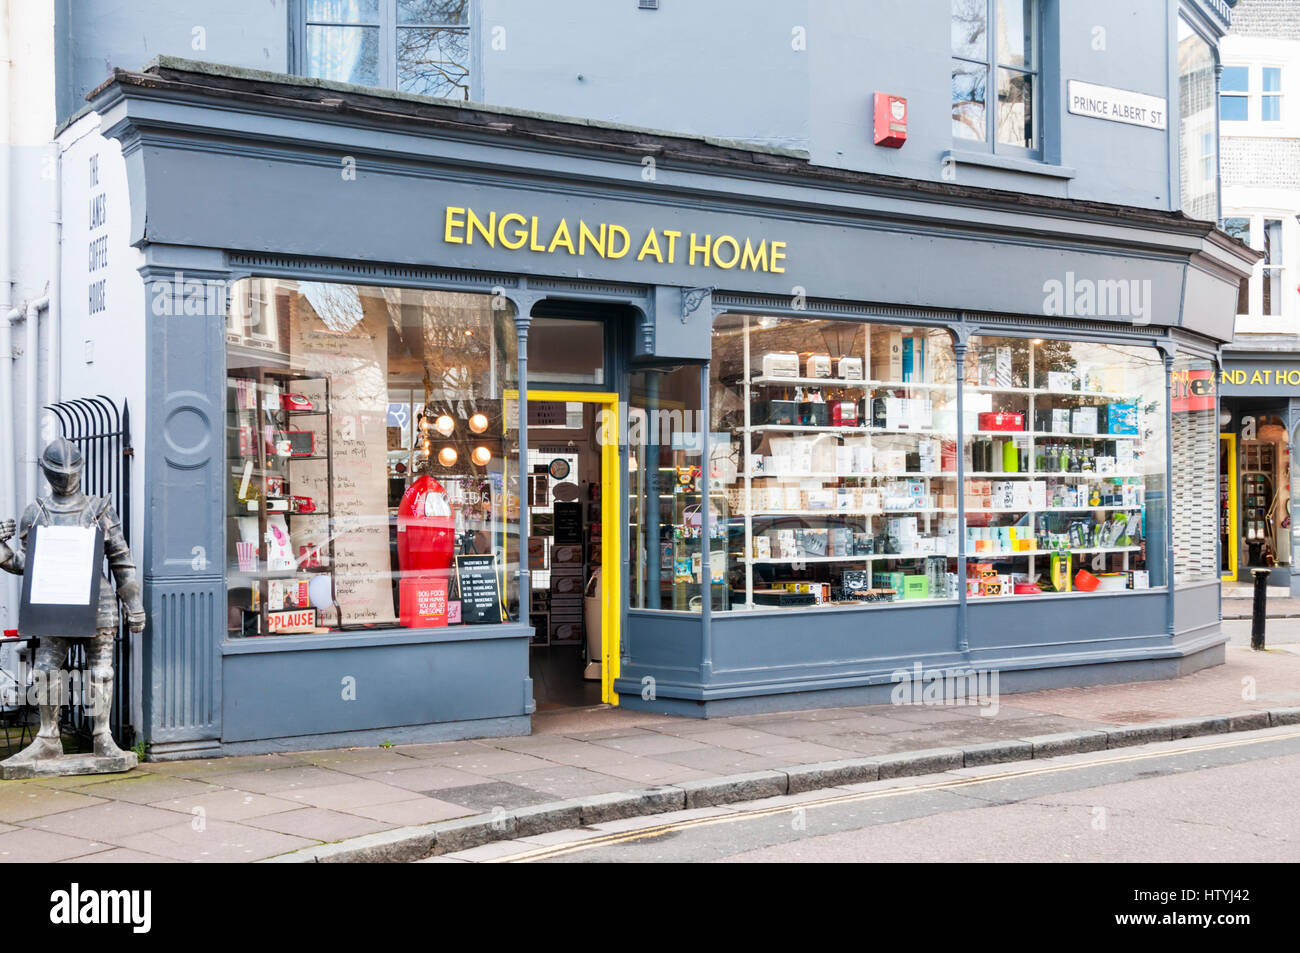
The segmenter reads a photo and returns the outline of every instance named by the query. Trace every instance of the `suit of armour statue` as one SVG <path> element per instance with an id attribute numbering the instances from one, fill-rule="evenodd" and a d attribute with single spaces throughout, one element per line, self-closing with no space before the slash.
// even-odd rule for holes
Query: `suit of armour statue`
<path id="1" fill-rule="evenodd" d="M 59 706 L 63 702 L 61 668 L 73 641 L 85 641 L 90 687 L 94 751 L 96 756 L 111 757 L 123 755 L 110 734 L 109 719 L 114 677 L 113 648 L 119 622 L 119 599 L 132 632 L 143 631 L 146 617 L 131 555 L 118 517 L 108 500 L 81 493 L 82 457 L 76 446 L 64 438 L 48 444 L 39 463 L 53 492 L 28 506 L 16 527 L 13 520 L 0 521 L 0 568 L 20 576 L 24 571 L 26 541 L 35 526 L 70 526 L 101 529 L 104 536 L 105 554 L 112 579 L 101 580 L 94 636 L 42 637 L 37 652 L 35 671 L 41 727 L 35 741 L 9 761 L 26 761 L 60 757 L 62 753 L 58 722 Z M 20 544 L 12 548 L 8 543 L 16 531 Z"/>

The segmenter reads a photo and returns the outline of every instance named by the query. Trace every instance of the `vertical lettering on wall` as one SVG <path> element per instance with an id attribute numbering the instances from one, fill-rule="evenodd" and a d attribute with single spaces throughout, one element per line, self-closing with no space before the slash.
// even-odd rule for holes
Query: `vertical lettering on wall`
<path id="1" fill-rule="evenodd" d="M 88 165 L 89 220 L 88 239 L 88 315 L 94 317 L 107 311 L 106 291 L 108 259 L 108 243 L 106 197 L 99 180 L 99 154 L 89 156 Z"/>

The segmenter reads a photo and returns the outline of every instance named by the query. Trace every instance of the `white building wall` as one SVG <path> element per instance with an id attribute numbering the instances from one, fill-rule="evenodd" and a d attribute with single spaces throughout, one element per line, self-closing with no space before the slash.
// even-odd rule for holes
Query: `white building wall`
<path id="1" fill-rule="evenodd" d="M 1236 344 L 1258 342 L 1261 337 L 1300 336 L 1300 180 L 1300 2 L 1285 4 L 1244 0 L 1234 15 L 1234 29 L 1222 40 L 1221 59 L 1224 67 L 1247 67 L 1251 73 L 1247 121 L 1221 121 L 1221 142 L 1224 219 L 1250 218 L 1252 246 L 1263 251 L 1264 222 L 1271 218 L 1282 221 L 1282 247 L 1281 314 L 1265 315 L 1263 305 L 1264 262 L 1257 264 L 1250 285 L 1249 310 L 1238 316 Z M 1281 68 L 1281 120 L 1262 121 L 1262 71 L 1265 67 Z"/>

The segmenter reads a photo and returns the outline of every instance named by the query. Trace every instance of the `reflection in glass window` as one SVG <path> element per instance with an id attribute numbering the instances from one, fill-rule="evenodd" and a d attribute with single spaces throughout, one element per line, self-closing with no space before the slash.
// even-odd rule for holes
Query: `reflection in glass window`
<path id="1" fill-rule="evenodd" d="M 1216 109 L 1221 108 L 1215 98 L 1215 63 L 1211 45 L 1180 16 L 1178 23 L 1179 111 L 1179 159 L 1182 211 L 1191 218 L 1214 222 L 1218 218 L 1217 149 Z M 1204 173 L 1208 167 L 1212 174 Z"/>
<path id="2" fill-rule="evenodd" d="M 950 29 L 952 53 L 951 80 L 952 134 L 955 139 L 988 142 L 1030 151 L 1037 148 L 1034 95 L 1037 78 L 1037 0 L 952 0 Z M 996 108 L 991 113 L 987 108 L 987 89 L 992 82 L 997 90 Z"/>
<path id="3" fill-rule="evenodd" d="M 304 0 L 304 73 L 308 76 L 363 85 L 386 87 L 421 95 L 459 99 L 469 99 L 471 48 L 468 0 Z"/>

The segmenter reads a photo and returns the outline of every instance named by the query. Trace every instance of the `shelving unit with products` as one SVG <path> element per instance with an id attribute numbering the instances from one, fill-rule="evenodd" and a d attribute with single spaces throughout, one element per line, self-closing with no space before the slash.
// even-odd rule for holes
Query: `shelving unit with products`
<path id="1" fill-rule="evenodd" d="M 1285 476 L 1281 471 L 1278 444 L 1268 440 L 1242 439 L 1241 444 L 1241 459 L 1240 492 L 1241 518 L 1240 528 L 1247 566 L 1264 566 L 1268 564 L 1268 556 L 1276 555 L 1278 527 L 1277 512 L 1278 487 L 1285 484 Z"/>
<path id="2" fill-rule="evenodd" d="M 277 367 L 252 367 L 228 378 L 227 454 L 233 499 L 229 509 L 231 550 L 227 567 L 231 605 L 230 634 L 234 636 L 319 631 L 329 621 L 322 617 L 335 602 L 333 515 L 334 507 L 330 385 L 328 379 L 304 377 Z M 328 580 L 326 592 L 314 581 L 317 576 Z"/>
<path id="3" fill-rule="evenodd" d="M 672 517 L 671 566 L 667 567 L 672 574 L 672 608 L 680 610 L 699 610 L 703 597 L 703 503 L 701 486 L 703 479 L 699 466 L 686 466 L 678 468 L 669 468 L 668 478 L 673 480 L 671 497 Z M 727 581 L 727 522 L 725 493 L 709 492 L 711 526 L 709 540 L 709 590 L 714 611 L 729 608 L 729 591 Z"/>
<path id="4" fill-rule="evenodd" d="M 795 607 L 822 604 L 952 599 L 956 597 L 956 390 L 951 347 L 947 333 L 923 328 L 894 328 L 850 322 L 762 318 L 736 314 L 715 324 L 714 404 L 721 402 L 714 428 L 730 435 L 717 483 L 726 495 L 729 509 L 732 603 L 735 608 Z"/>
<path id="5" fill-rule="evenodd" d="M 1002 597 L 1057 591 L 1146 588 L 1146 482 L 1155 456 L 1147 451 L 1163 439 L 1155 424 L 1162 420 L 1144 394 L 1161 393 L 1155 366 L 1126 348 L 1009 338 L 975 340 L 968 353 L 964 381 L 966 421 L 965 547 L 968 597 Z"/>

